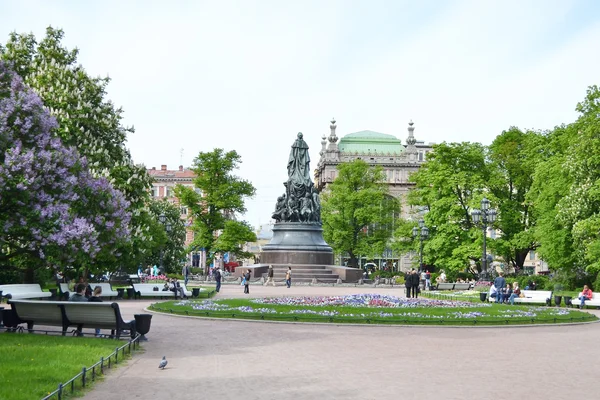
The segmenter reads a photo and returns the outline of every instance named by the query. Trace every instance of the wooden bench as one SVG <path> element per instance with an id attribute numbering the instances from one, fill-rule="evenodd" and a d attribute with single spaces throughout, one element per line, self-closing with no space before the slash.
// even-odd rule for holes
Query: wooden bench
<path id="1" fill-rule="evenodd" d="M 593 292 L 593 294 L 591 300 L 586 300 L 585 302 L 585 306 L 595 306 L 600 307 L 600 293 Z M 574 306 L 579 306 L 581 302 L 578 298 L 582 296 L 582 292 L 581 292 L 577 295 L 578 296 L 571 299 L 571 305 Z"/>
<path id="2" fill-rule="evenodd" d="M 29 299 L 36 298 L 40 299 L 44 298 L 48 298 L 53 295 L 49 292 L 44 292 L 39 284 L 10 284 L 8 285 L 0 285 L 0 290 L 5 298 L 14 300 L 21 299 Z"/>
<path id="3" fill-rule="evenodd" d="M 455 283 L 454 285 L 454 289 L 452 290 L 468 290 L 471 288 L 471 284 L 469 283 Z"/>
<path id="4" fill-rule="evenodd" d="M 32 330 L 35 324 L 41 325 L 58 326 L 62 328 L 62 334 L 65 335 L 69 326 L 76 326 L 78 331 L 87 328 L 110 329 L 111 335 L 120 338 L 121 333 L 125 330 L 129 330 L 132 338 L 136 335 L 135 320 L 127 321 L 123 320 L 118 303 L 74 302 L 23 300 L 10 300 L 10 304 L 17 317 L 17 323 L 26 323 L 28 330 Z"/>
<path id="5" fill-rule="evenodd" d="M 176 293 L 172 291 L 162 291 L 164 284 L 132 284 L 137 298 L 144 297 L 162 297 L 160 298 L 169 297 L 179 297 L 179 293 Z M 184 291 L 185 295 L 188 297 L 192 297 L 192 292 L 188 290 L 183 282 L 179 282 Z M 155 290 L 156 287 L 159 290 Z"/>
<path id="6" fill-rule="evenodd" d="M 437 290 L 454 290 L 455 283 L 438 283 L 436 289 Z"/>
<path id="7" fill-rule="evenodd" d="M 515 303 L 526 304 L 544 304 L 549 305 L 552 297 L 552 291 L 544 291 L 520 290 L 524 297 L 515 297 L 514 300 Z M 497 300 L 488 296 L 488 301 L 493 302 Z M 510 297 L 505 297 L 504 299 L 507 303 Z"/>

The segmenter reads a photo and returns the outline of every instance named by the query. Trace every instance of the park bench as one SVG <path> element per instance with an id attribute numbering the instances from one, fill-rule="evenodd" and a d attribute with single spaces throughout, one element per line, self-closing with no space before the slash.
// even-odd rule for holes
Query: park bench
<path id="1" fill-rule="evenodd" d="M 438 283 L 436 289 L 437 290 L 454 290 L 455 283 Z"/>
<path id="2" fill-rule="evenodd" d="M 60 294 L 59 299 L 61 300 L 65 300 L 65 301 L 69 299 L 70 293 L 69 285 L 66 283 L 59 283 L 59 288 Z"/>
<path id="3" fill-rule="evenodd" d="M 176 293 L 172 291 L 162 291 L 164 284 L 133 284 L 134 289 L 136 298 L 145 297 L 178 297 L 180 293 Z M 183 282 L 179 282 L 181 287 L 182 287 L 186 296 L 190 297 L 192 296 L 192 292 L 188 290 Z"/>
<path id="4" fill-rule="evenodd" d="M 586 300 L 585 302 L 585 306 L 596 306 L 600 307 L 600 293 L 598 293 L 594 292 L 592 296 L 591 300 Z M 581 291 L 577 296 L 576 298 L 572 298 L 571 301 L 571 305 L 574 306 L 579 306 L 580 302 L 579 297 L 583 296 Z"/>
<path id="5" fill-rule="evenodd" d="M 102 289 L 102 293 L 100 297 L 109 298 L 111 301 L 113 297 L 118 297 L 118 292 L 112 289 L 111 283 L 89 283 L 92 290 L 97 286 L 100 286 Z M 60 299 L 64 300 L 68 300 L 71 294 L 72 294 L 67 283 L 59 283 L 60 295 Z"/>
<path id="6" fill-rule="evenodd" d="M 471 284 L 469 283 L 455 283 L 454 285 L 454 289 L 452 290 L 468 290 L 471 288 Z"/>
<path id="7" fill-rule="evenodd" d="M 132 338 L 136 336 L 135 321 L 126 321 L 122 318 L 118 303 L 75 302 L 20 300 L 11 300 L 10 303 L 17 319 L 17 324 L 26 323 L 27 329 L 31 331 L 36 324 L 61 327 L 64 336 L 69 326 L 76 326 L 79 333 L 84 328 L 111 329 L 111 336 L 118 338 L 125 329 L 129 331 Z"/>
<path id="8" fill-rule="evenodd" d="M 521 292 L 524 297 L 515 297 L 514 300 L 515 303 L 526 304 L 544 304 L 549 305 L 552 297 L 552 291 L 542 291 L 522 290 Z M 495 302 L 495 298 L 490 297 L 487 301 Z M 508 297 L 504 300 L 508 301 Z"/>
<path id="9" fill-rule="evenodd" d="M 39 284 L 10 284 L 8 285 L 0 285 L 0 290 L 5 298 L 14 300 L 19 299 L 29 299 L 36 298 L 40 299 L 44 298 L 48 298 L 53 295 L 49 292 L 44 292 Z"/>

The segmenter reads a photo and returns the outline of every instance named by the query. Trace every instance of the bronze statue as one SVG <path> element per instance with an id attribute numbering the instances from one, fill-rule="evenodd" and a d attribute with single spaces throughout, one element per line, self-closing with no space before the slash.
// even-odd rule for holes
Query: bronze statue
<path id="1" fill-rule="evenodd" d="M 287 166 L 288 172 L 288 180 L 283 184 L 286 188 L 286 193 L 278 197 L 276 207 L 272 217 L 277 223 L 284 222 L 321 223 L 320 213 L 321 207 L 318 193 L 310 177 L 310 159 L 308 151 L 309 147 L 303 139 L 302 133 L 298 133 L 297 138 L 293 144 L 290 153 Z"/>

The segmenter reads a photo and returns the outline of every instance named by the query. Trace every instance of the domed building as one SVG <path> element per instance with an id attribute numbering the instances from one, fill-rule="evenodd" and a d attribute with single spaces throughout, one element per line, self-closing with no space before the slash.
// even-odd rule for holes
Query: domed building
<path id="1" fill-rule="evenodd" d="M 426 161 L 428 152 L 432 151 L 432 143 L 427 144 L 423 141 L 417 141 L 413 134 L 415 129 L 413 121 L 409 122 L 406 144 L 393 135 L 367 130 L 348 134 L 339 139 L 336 133 L 336 121 L 332 119 L 329 136 L 323 135 L 321 143 L 320 157 L 315 172 L 315 185 L 321 191 L 336 179 L 338 173 L 337 166 L 342 163 L 361 159 L 373 166 L 381 166 L 385 175 L 389 188 L 389 193 L 400 200 L 402 207 L 402 218 L 408 219 L 412 217 L 417 218 L 418 210 L 413 210 L 406 202 L 406 196 L 414 185 L 409 180 L 409 175 L 418 170 L 422 164 Z M 394 254 L 387 248 L 380 261 L 384 260 L 395 263 L 397 268 L 403 270 L 413 266 L 411 257 Z"/>

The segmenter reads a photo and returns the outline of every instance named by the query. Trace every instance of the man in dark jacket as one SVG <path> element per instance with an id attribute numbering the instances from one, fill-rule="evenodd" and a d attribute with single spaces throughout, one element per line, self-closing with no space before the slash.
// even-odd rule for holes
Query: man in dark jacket
<path id="1" fill-rule="evenodd" d="M 407 272 L 405 275 L 405 279 L 406 297 L 409 298 L 411 297 L 412 280 L 411 277 L 411 271 L 407 271 Z"/>
<path id="2" fill-rule="evenodd" d="M 419 275 L 416 270 L 412 269 L 411 273 L 409 277 L 411 283 L 412 297 L 417 299 L 418 295 L 419 287 L 420 283 L 420 279 Z"/>
<path id="3" fill-rule="evenodd" d="M 83 283 L 78 283 L 75 288 L 76 293 L 70 296 L 69 301 L 72 302 L 87 302 L 88 300 L 89 299 L 85 297 L 85 294 L 87 286 Z"/>
<path id="4" fill-rule="evenodd" d="M 502 292 L 503 290 L 506 286 L 506 281 L 504 277 L 503 276 L 503 272 L 500 272 L 498 277 L 494 280 L 494 286 L 497 290 L 496 303 L 502 303 L 503 301 L 503 297 L 504 297 Z"/>

